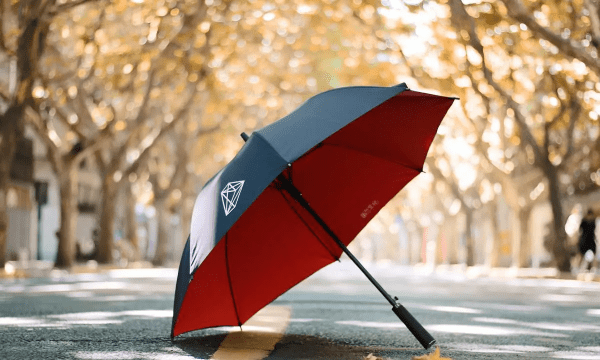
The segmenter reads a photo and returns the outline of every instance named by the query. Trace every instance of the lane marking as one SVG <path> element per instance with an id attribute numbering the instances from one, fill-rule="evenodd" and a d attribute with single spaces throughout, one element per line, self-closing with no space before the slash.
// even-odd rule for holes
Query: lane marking
<path id="1" fill-rule="evenodd" d="M 290 307 L 270 305 L 261 310 L 247 321 L 242 327 L 242 331 L 236 330 L 232 330 L 226 337 L 211 358 L 215 360 L 258 360 L 266 358 L 283 336 L 283 334 L 290 321 L 291 311 Z"/>

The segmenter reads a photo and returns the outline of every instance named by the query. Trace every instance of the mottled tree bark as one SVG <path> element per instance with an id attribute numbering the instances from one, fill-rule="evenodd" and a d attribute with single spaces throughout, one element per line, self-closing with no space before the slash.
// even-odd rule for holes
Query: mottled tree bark
<path id="1" fill-rule="evenodd" d="M 3 173 L 0 173 L 0 267 L 3 268 L 5 264 L 6 260 L 6 248 L 8 233 L 8 217 L 6 196 L 8 191 L 8 181 L 7 176 L 4 175 L 4 170 L 0 170 Z"/>
<path id="2" fill-rule="evenodd" d="M 108 264 L 113 262 L 114 237 L 115 223 L 115 211 L 117 187 L 115 183 L 109 178 L 104 178 L 102 183 L 101 192 L 101 209 L 99 227 L 100 225 L 99 233 L 100 232 L 97 261 L 102 264 Z"/>
<path id="3" fill-rule="evenodd" d="M 3 154 L 0 157 L 0 267 L 3 268 L 6 261 L 6 248 L 8 237 L 8 227 L 7 196 L 10 180 L 10 170 L 16 147 L 17 138 L 15 129 L 16 121 L 12 116 L 13 112 L 9 111 L 0 117 L 0 154 Z"/>
<path id="4" fill-rule="evenodd" d="M 468 207 L 464 207 L 464 211 L 466 216 L 465 232 L 466 244 L 466 266 L 472 266 L 475 264 L 474 257 L 474 244 L 472 232 L 473 219 L 474 211 Z"/>
<path id="5" fill-rule="evenodd" d="M 74 264 L 76 251 L 76 219 L 78 215 L 77 202 L 78 180 L 78 174 L 75 166 L 71 166 L 66 172 L 56 174 L 58 175 L 60 190 L 60 228 L 57 232 L 58 242 L 58 248 L 57 257 L 55 263 L 55 267 L 62 268 L 69 268 Z"/>
<path id="6" fill-rule="evenodd" d="M 126 194 L 126 224 L 125 226 L 126 236 L 129 242 L 134 250 L 134 258 L 130 260 L 136 261 L 140 260 L 140 255 L 139 242 L 137 232 L 137 220 L 135 207 L 136 205 L 136 200 L 134 195 L 132 191 L 131 184 L 126 184 L 125 188 Z"/>
<path id="7" fill-rule="evenodd" d="M 520 268 L 530 266 L 531 248 L 531 242 L 529 232 L 529 220 L 531 215 L 532 207 L 527 205 L 526 207 L 520 208 L 518 212 L 519 224 L 519 241 L 513 246 L 513 253 L 512 266 Z"/>
<path id="8" fill-rule="evenodd" d="M 493 201 L 490 205 L 491 218 L 492 224 L 492 233 L 491 250 L 489 255 L 488 264 L 491 267 L 498 267 L 500 263 L 501 241 L 498 220 L 498 209 L 497 202 Z"/>
<path id="9" fill-rule="evenodd" d="M 554 232 L 550 238 L 552 239 L 552 244 L 544 244 L 551 252 L 553 254 L 556 267 L 562 272 L 569 272 L 571 269 L 570 258 L 570 254 L 567 247 L 568 239 L 565 229 L 565 222 L 558 175 L 556 168 L 550 165 L 545 172 L 548 179 L 549 187 L 549 197 L 553 216 L 552 223 L 552 228 Z"/>
<path id="10" fill-rule="evenodd" d="M 158 218 L 158 234 L 155 255 L 152 261 L 153 265 L 157 266 L 161 266 L 166 263 L 168 256 L 168 245 L 171 243 L 169 237 L 169 224 L 170 226 L 169 210 L 167 207 L 167 198 L 165 197 L 155 198 L 155 205 Z"/>

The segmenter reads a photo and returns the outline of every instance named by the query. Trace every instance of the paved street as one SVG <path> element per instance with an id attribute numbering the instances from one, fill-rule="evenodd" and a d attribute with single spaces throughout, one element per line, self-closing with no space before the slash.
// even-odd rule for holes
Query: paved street
<path id="1" fill-rule="evenodd" d="M 347 259 L 322 270 L 281 297 L 244 325 L 242 334 L 238 328 L 203 330 L 182 335 L 172 343 L 169 338 L 176 271 L 172 269 L 127 269 L 88 274 L 70 274 L 55 271 L 47 278 L 0 279 L 0 358 L 5 359 L 258 359 L 364 359 L 369 356 L 387 359 L 408 359 L 427 353 L 397 319 L 383 298 Z M 374 275 L 391 294 L 396 296 L 431 333 L 438 341 L 442 356 L 458 359 L 600 359 L 600 283 L 547 279 L 483 278 L 471 279 L 459 272 L 440 272 L 432 274 L 418 268 L 369 266 Z"/>

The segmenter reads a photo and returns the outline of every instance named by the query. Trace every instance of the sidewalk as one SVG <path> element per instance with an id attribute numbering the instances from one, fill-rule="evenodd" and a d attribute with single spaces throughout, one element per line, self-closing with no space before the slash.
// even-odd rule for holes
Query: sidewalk
<path id="1" fill-rule="evenodd" d="M 589 281 L 600 282 L 600 273 L 597 269 L 591 272 L 580 272 L 574 268 L 570 273 L 561 272 L 554 268 L 518 268 L 514 267 L 502 268 L 492 268 L 481 265 L 467 267 L 464 265 L 438 265 L 435 269 L 435 273 L 442 273 L 446 272 L 460 273 L 464 274 L 467 278 L 479 278 L 483 277 L 500 278 L 511 278 L 554 279 L 566 280 Z"/>
<path id="2" fill-rule="evenodd" d="M 575 272 L 569 273 L 561 273 L 555 268 L 492 268 L 481 265 L 468 267 L 460 264 L 452 265 L 441 264 L 434 267 L 421 263 L 413 265 L 401 265 L 390 262 L 362 262 L 366 269 L 376 278 L 392 278 L 402 274 L 410 273 L 416 276 L 438 276 L 446 278 L 453 278 L 457 280 L 465 280 L 481 278 L 514 279 L 548 279 L 595 282 L 600 282 L 600 272 L 584 273 L 579 274 Z M 317 272 L 315 276 L 322 276 L 343 279 L 354 277 L 363 277 L 363 275 L 349 259 L 343 257 L 341 262 L 334 263 Z"/>
<path id="3" fill-rule="evenodd" d="M 89 261 L 85 263 L 78 263 L 69 269 L 58 269 L 53 267 L 54 263 L 50 261 L 31 260 L 33 261 L 10 261 L 6 263 L 4 269 L 0 269 L 0 279 L 15 278 L 29 278 L 50 277 L 67 273 L 73 274 L 88 273 L 99 273 L 112 270 L 121 269 L 136 269 L 153 268 L 153 265 L 149 262 L 142 261 L 129 263 L 125 266 L 121 266 L 116 264 L 107 264 L 109 265 L 99 264 L 94 261 Z"/>
<path id="4" fill-rule="evenodd" d="M 570 273 L 562 273 L 554 268 L 492 268 L 481 265 L 468 267 L 460 264 L 454 265 L 438 265 L 434 267 L 425 264 L 407 265 L 401 265 L 390 262 L 383 262 L 373 263 L 363 262 L 364 266 L 374 275 L 380 277 L 393 277 L 397 274 L 411 272 L 417 275 L 425 276 L 432 275 L 458 277 L 466 279 L 487 278 L 514 278 L 551 279 L 600 282 L 600 270 L 595 270 L 594 272 L 578 273 L 574 270 Z M 81 273 L 98 273 L 118 269 L 135 269 L 154 268 L 150 262 L 133 262 L 121 267 L 115 264 L 105 265 L 100 265 L 93 261 L 77 264 L 68 270 L 62 269 L 54 269 L 52 261 L 28 261 L 22 262 L 8 261 L 3 269 L 0 269 L 0 279 L 49 277 L 66 273 L 76 274 Z M 326 267 L 328 270 L 326 276 L 339 276 L 344 277 L 363 276 L 349 259 L 343 258 L 341 262 L 334 263 Z M 316 274 L 323 274 L 326 272 L 320 271 Z M 331 272 L 332 268 L 339 270 Z"/>

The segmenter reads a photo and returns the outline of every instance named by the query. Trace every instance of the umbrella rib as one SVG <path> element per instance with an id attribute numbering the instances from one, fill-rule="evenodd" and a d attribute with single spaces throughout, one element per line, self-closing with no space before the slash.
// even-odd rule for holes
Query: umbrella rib
<path id="1" fill-rule="evenodd" d="M 402 167 L 416 171 L 420 173 L 424 172 L 423 169 L 418 169 L 411 166 L 386 158 L 370 153 L 357 149 L 347 146 L 339 144 L 335 144 L 323 142 L 322 145 L 332 146 L 333 147 L 337 147 L 348 150 L 356 152 L 370 156 L 379 159 L 389 162 Z"/>
<path id="2" fill-rule="evenodd" d="M 285 195 L 282 191 L 282 189 L 278 189 L 281 195 L 292 210 L 296 215 L 298 218 L 305 226 L 314 236 L 329 253 L 334 259 L 336 261 L 340 261 L 338 257 L 328 248 L 322 240 L 313 230 L 297 211 L 292 204 L 292 203 Z"/>
<path id="3" fill-rule="evenodd" d="M 227 274 L 229 287 L 233 304 L 234 310 L 238 324 L 241 327 L 242 324 L 240 320 L 236 303 L 232 284 L 230 272 L 228 253 L 228 236 L 226 232 L 225 237 L 225 258 Z"/>

